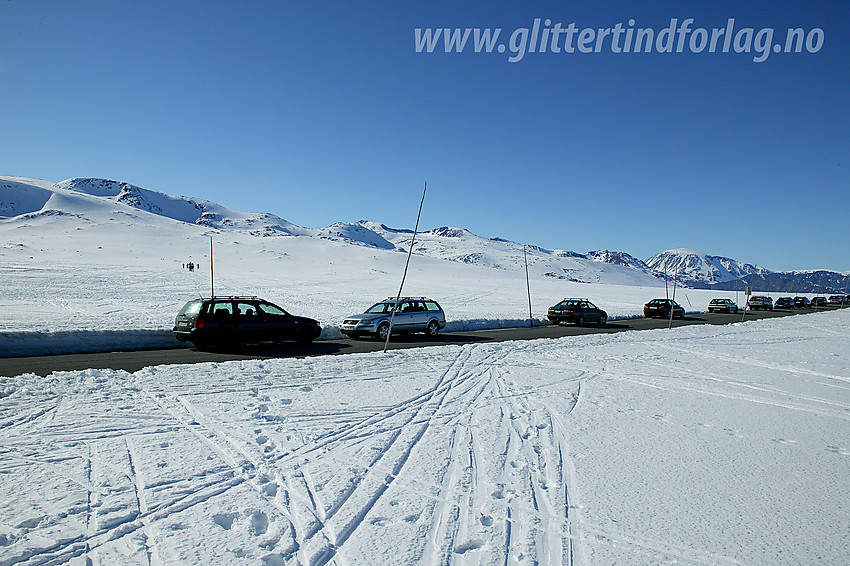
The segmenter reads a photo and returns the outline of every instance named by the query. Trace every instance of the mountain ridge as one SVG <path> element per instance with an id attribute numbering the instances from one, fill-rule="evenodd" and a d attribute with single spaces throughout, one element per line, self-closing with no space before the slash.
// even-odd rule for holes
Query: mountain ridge
<path id="1" fill-rule="evenodd" d="M 561 249 L 549 249 L 499 238 L 484 238 L 460 227 L 440 226 L 417 234 L 414 252 L 441 259 L 497 269 L 519 270 L 527 267 L 532 274 L 584 283 L 609 283 L 639 285 L 657 285 L 666 278 L 676 278 L 680 285 L 696 288 L 733 289 L 754 274 L 760 283 L 774 289 L 804 292 L 840 292 L 850 279 L 847 275 L 827 270 L 775 272 L 733 259 L 683 248 L 660 252 L 643 261 L 623 251 L 594 250 L 583 253 Z M 177 222 L 220 231 L 237 230 L 259 237 L 313 237 L 389 251 L 407 252 L 413 231 L 406 229 L 392 228 L 378 221 L 339 222 L 323 228 L 305 228 L 271 213 L 249 213 L 229 209 L 211 201 L 194 197 L 174 196 L 123 182 L 97 178 L 72 178 L 56 183 L 35 179 L 0 176 L 0 222 L 12 222 L 16 219 L 70 215 L 81 221 L 87 220 L 91 210 L 99 209 L 109 216 L 147 214 Z"/>

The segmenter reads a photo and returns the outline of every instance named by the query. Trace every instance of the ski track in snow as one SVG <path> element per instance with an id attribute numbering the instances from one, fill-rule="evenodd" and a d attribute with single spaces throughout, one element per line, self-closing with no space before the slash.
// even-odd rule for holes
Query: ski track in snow
<path id="1" fill-rule="evenodd" d="M 147 368 L 136 373 L 90 370 L 6 379 L 0 403 L 0 496 L 0 566 L 68 563 L 152 565 L 202 563 L 345 565 L 370 563 L 590 565 L 611 560 L 727 566 L 800 560 L 800 543 L 785 550 L 789 557 L 778 560 L 767 550 L 752 550 L 732 525 L 719 538 L 644 523 L 644 514 L 671 502 L 646 500 L 626 513 L 606 508 L 587 471 L 611 473 L 587 464 L 595 449 L 586 439 L 612 418 L 681 439 L 712 433 L 720 453 L 760 435 L 764 444 L 751 444 L 775 459 L 777 450 L 805 450 L 823 460 L 832 482 L 850 457 L 845 435 L 850 415 L 847 363 L 842 354 L 804 366 L 780 354 L 803 325 L 784 320 L 729 329 L 700 328 L 503 344 L 484 344 L 300 360 L 265 360 Z M 805 442 L 805 430 L 759 432 L 733 420 L 742 402 L 752 411 L 817 419 L 830 425 Z M 697 400 L 722 412 L 694 414 L 640 403 L 642 391 Z M 846 316 L 837 312 L 830 328 L 815 324 L 806 347 L 847 342 Z M 625 475 L 629 482 L 665 481 L 640 476 L 640 467 L 615 470 L 608 480 Z M 845 523 L 848 517 L 837 509 L 820 532 Z M 840 544 L 822 549 L 829 556 L 841 556 Z M 791 328 L 772 344 L 770 334 Z M 741 349 L 754 335 L 762 340 Z"/>

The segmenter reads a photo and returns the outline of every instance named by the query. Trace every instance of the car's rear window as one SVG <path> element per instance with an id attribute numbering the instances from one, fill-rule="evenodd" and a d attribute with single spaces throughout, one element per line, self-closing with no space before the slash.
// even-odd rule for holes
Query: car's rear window
<path id="1" fill-rule="evenodd" d="M 183 307 L 178 314 L 178 316 L 182 315 L 191 316 L 195 316 L 199 314 L 203 303 L 202 301 L 188 301 Z"/>
<path id="2" fill-rule="evenodd" d="M 425 305 L 428 311 L 437 311 L 441 310 L 439 306 L 436 302 L 430 301 L 425 301 Z"/>

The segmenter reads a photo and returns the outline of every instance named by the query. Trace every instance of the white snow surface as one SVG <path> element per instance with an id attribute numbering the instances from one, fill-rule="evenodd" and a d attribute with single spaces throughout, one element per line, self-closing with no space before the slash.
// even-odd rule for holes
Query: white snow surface
<path id="1" fill-rule="evenodd" d="M 202 199 L 171 196 L 125 183 L 100 179 L 70 179 L 59 183 L 15 177 L 0 177 L 0 352 L 0 356 L 11 356 L 177 346 L 170 330 L 177 312 L 188 299 L 211 293 L 210 238 L 214 241 L 214 278 L 216 295 L 257 295 L 278 304 L 295 314 L 318 319 L 324 328 L 323 338 L 340 338 L 340 321 L 398 292 L 412 231 L 392 229 L 373 221 L 335 224 L 322 229 L 304 228 L 271 214 L 236 212 Z M 418 234 L 403 295 L 435 298 L 445 310 L 450 331 L 526 325 L 529 317 L 523 245 L 474 235 L 463 229 L 442 227 Z M 666 294 L 664 283 L 642 268 L 597 261 L 570 252 L 527 246 L 533 319 L 545 324 L 547 307 L 566 297 L 586 297 L 608 312 L 610 319 L 641 316 L 643 303 Z M 679 289 L 675 298 L 690 312 L 704 311 L 711 297 L 729 297 L 744 302 L 735 292 Z M 623 262 L 623 254 L 595 251 L 591 257 L 611 257 Z M 199 266 L 193 273 L 182 267 L 191 261 Z"/>
<path id="2" fill-rule="evenodd" d="M 850 310 L 725 325 L 673 329 L 323 357 L 149 367 L 135 373 L 95 370 L 0 378 L 0 564 L 461 564 L 646 564 L 753 565 L 846 564 L 850 551 L 850 348 Z"/>

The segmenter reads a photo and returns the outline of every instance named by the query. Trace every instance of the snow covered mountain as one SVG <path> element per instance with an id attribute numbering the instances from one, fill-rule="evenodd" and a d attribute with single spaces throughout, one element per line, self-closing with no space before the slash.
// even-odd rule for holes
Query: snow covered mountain
<path id="1" fill-rule="evenodd" d="M 850 279 L 848 275 L 826 270 L 777 272 L 725 257 L 711 255 L 688 249 L 674 249 L 659 253 L 648 259 L 646 263 L 659 276 L 666 276 L 671 279 L 676 276 L 679 282 L 689 287 L 706 289 L 733 290 L 749 285 L 759 288 L 785 293 L 846 293 Z"/>
<path id="2" fill-rule="evenodd" d="M 651 268 L 661 273 L 666 273 L 668 277 L 672 279 L 674 275 L 682 282 L 687 285 L 703 286 L 735 280 L 759 271 L 755 266 L 722 256 L 715 256 L 689 249 L 679 248 L 658 253 L 649 258 L 646 263 Z"/>
<path id="3" fill-rule="evenodd" d="M 407 252 L 413 232 L 409 230 L 392 228 L 371 219 L 352 223 L 338 223 L 322 228 L 305 228 L 273 214 L 240 212 L 203 199 L 169 195 L 123 182 L 93 178 L 73 178 L 58 183 L 17 177 L 0 177 L 0 225 L 8 235 L 3 246 L 19 252 L 38 246 L 38 254 L 52 254 L 53 261 L 82 253 L 100 234 L 97 250 L 112 249 L 114 254 L 99 253 L 105 264 L 121 252 L 132 257 L 155 255 L 165 260 L 164 245 L 179 250 L 184 242 L 198 235 L 237 234 L 260 238 L 301 237 L 390 252 Z M 844 292 L 850 277 L 830 271 L 796 272 L 775 272 L 725 257 L 684 249 L 669 250 L 655 255 L 644 262 L 622 251 L 597 250 L 584 253 L 522 244 L 498 238 L 482 238 L 462 228 L 444 226 L 418 233 L 413 253 L 441 260 L 523 274 L 527 260 L 529 275 L 560 281 L 647 286 L 658 286 L 665 276 L 676 276 L 681 286 L 733 290 L 754 275 L 762 288 L 791 292 Z M 269 256 L 282 257 L 287 253 L 257 241 L 251 247 Z M 151 241 L 165 242 L 151 247 Z"/>
<path id="4" fill-rule="evenodd" d="M 102 179 L 74 178 L 54 184 L 45 181 L 12 177 L 0 177 L 0 223 L 31 223 L 44 218 L 62 216 L 81 226 L 111 224 L 119 229 L 123 223 L 126 238 L 137 241 L 143 237 L 136 229 L 158 225 L 165 230 L 174 230 L 182 223 L 223 232 L 236 231 L 260 237 L 301 236 L 335 241 L 340 243 L 406 253 L 410 244 L 412 231 L 390 228 L 378 222 L 366 220 L 354 223 L 337 223 L 324 228 L 306 228 L 269 213 L 248 213 L 232 210 L 203 199 L 173 196 L 139 187 L 128 183 Z M 655 286 L 659 283 L 657 277 L 641 262 L 622 252 L 592 252 L 587 255 L 565 250 L 549 250 L 535 246 L 527 246 L 497 238 L 483 238 L 461 228 L 442 227 L 420 233 L 416 239 L 414 253 L 439 259 L 495 269 L 514 271 L 524 270 L 527 259 L 529 274 L 576 282 Z M 68 236 L 73 238 L 75 230 L 68 230 Z"/>

